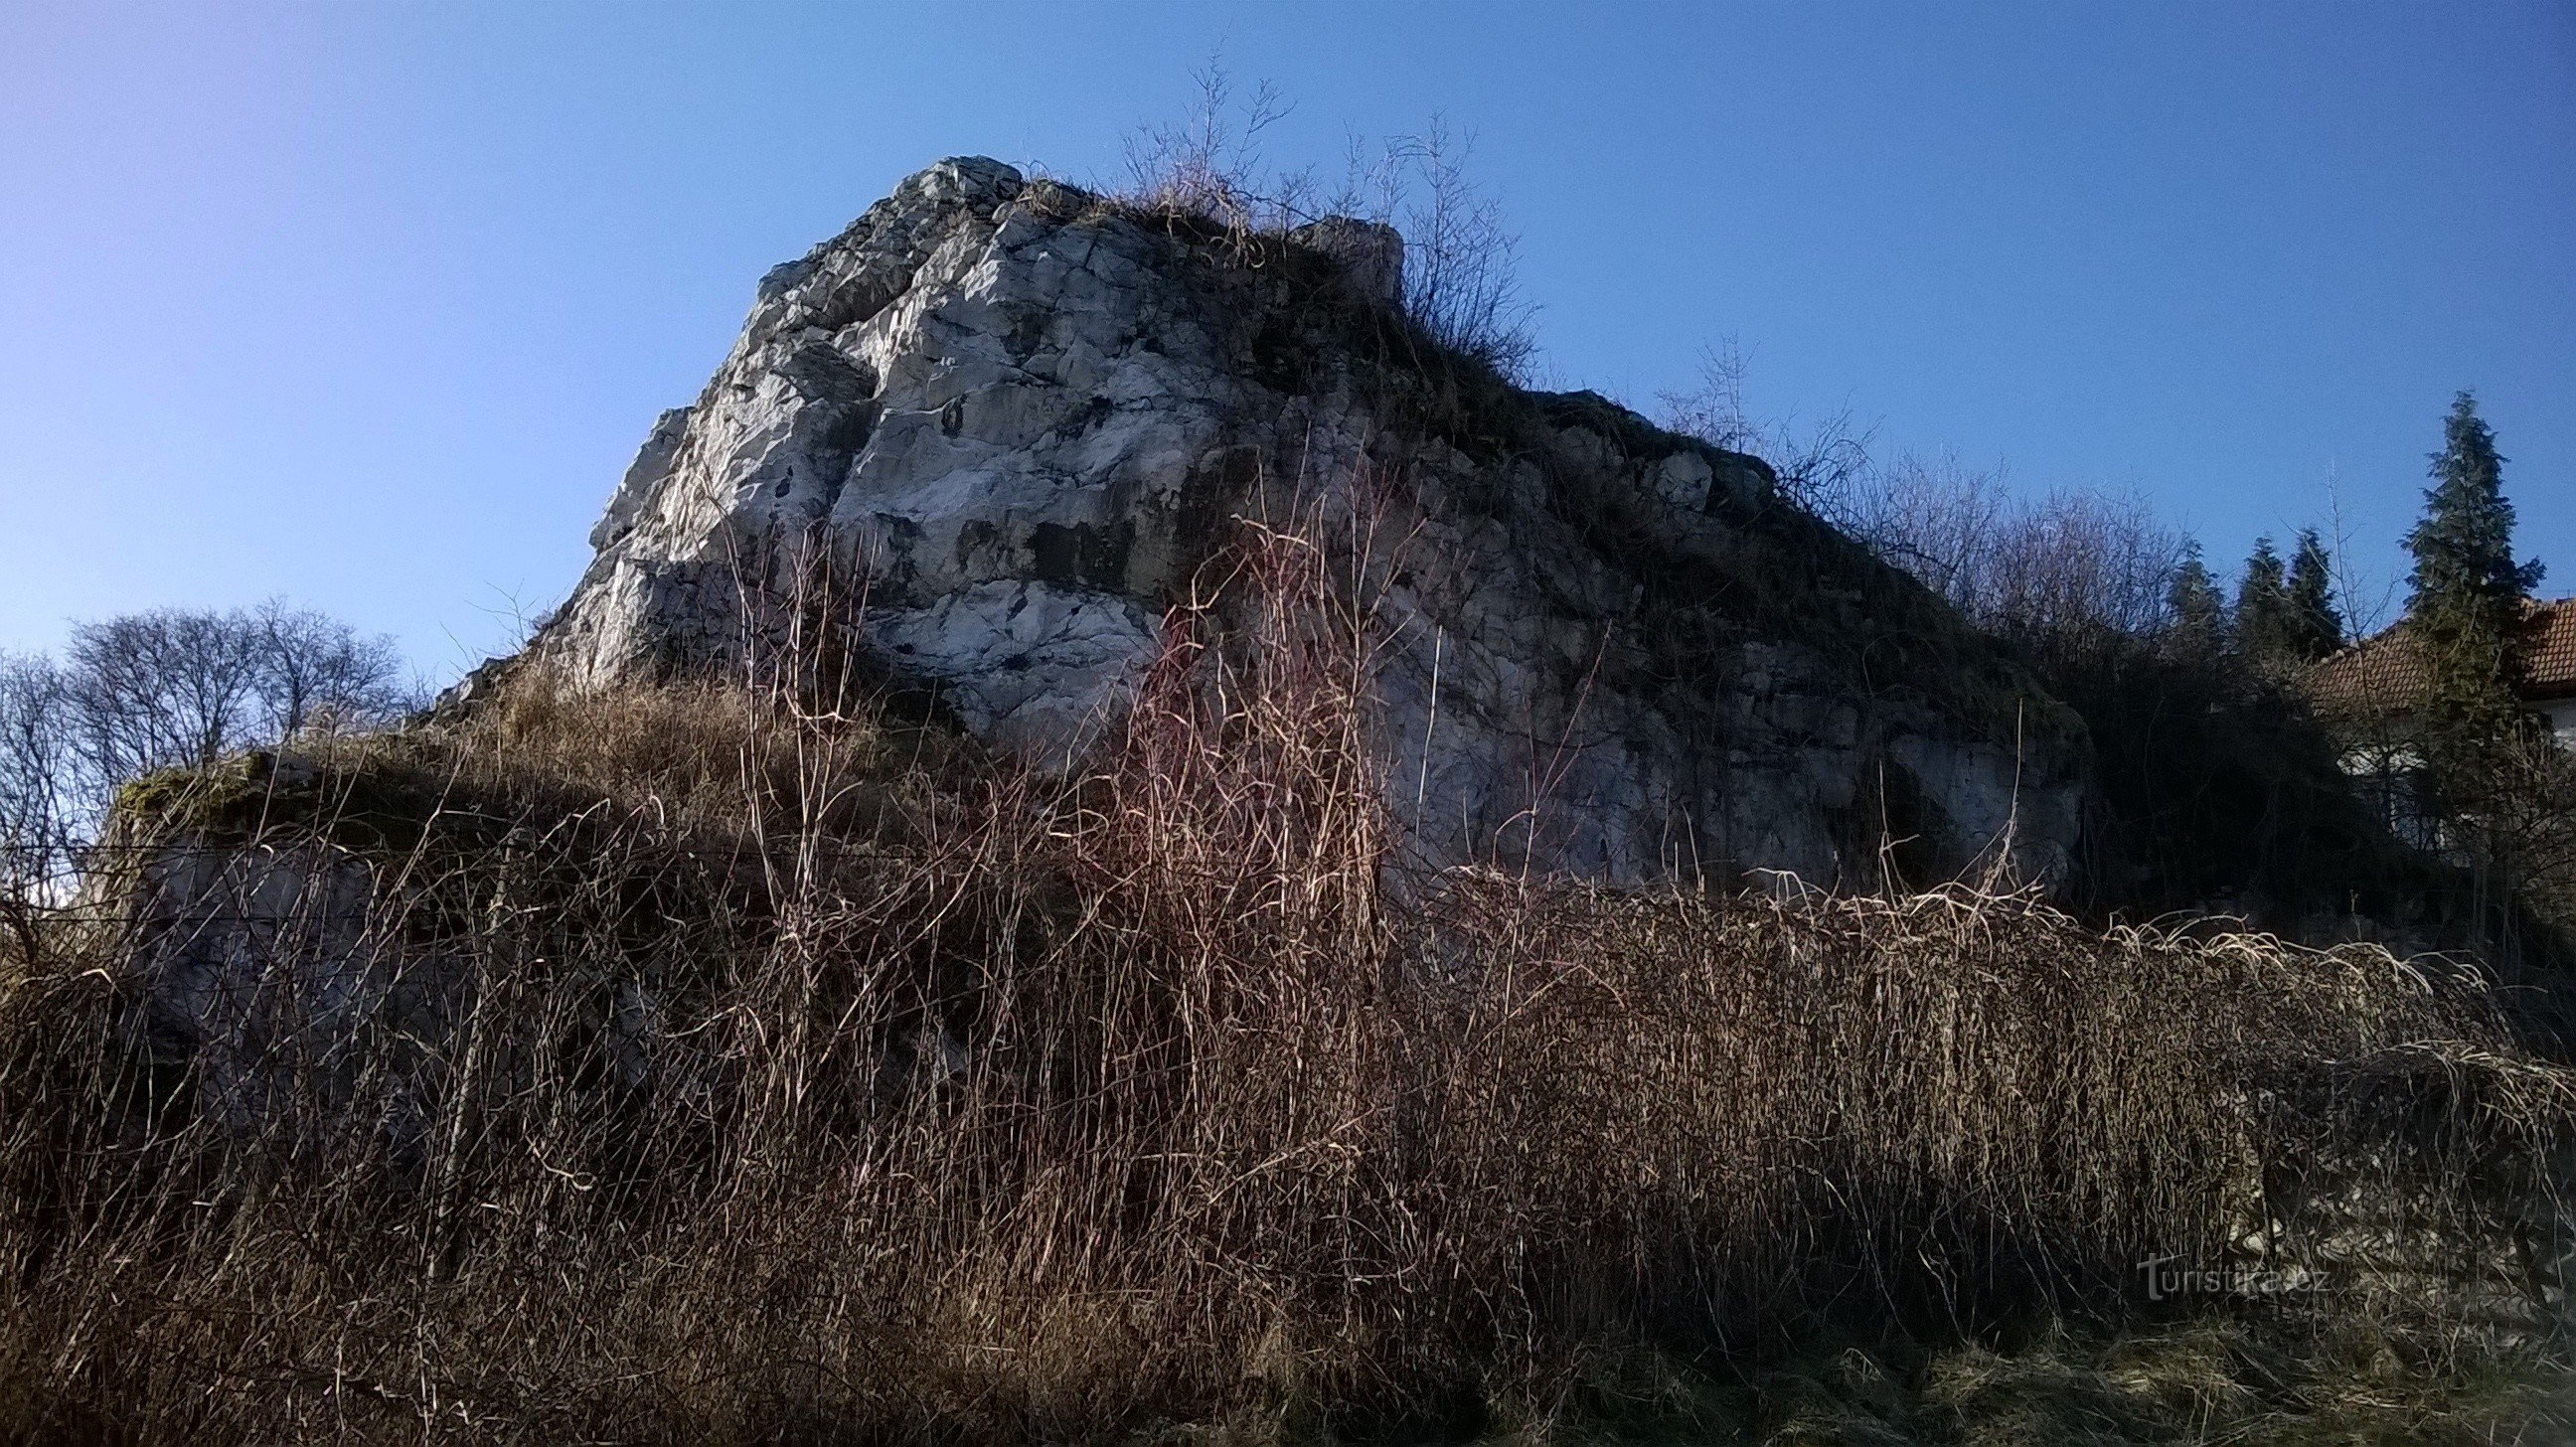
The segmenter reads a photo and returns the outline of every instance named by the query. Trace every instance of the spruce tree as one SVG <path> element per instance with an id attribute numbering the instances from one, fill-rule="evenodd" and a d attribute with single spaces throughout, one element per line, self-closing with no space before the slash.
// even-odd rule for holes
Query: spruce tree
<path id="1" fill-rule="evenodd" d="M 2331 561 L 2315 528 L 2302 529 L 2286 578 L 2288 639 L 2293 657 L 2300 663 L 2313 663 L 2336 651 L 2345 642 L 2344 621 L 2332 598 Z"/>
<path id="2" fill-rule="evenodd" d="M 2270 674 L 2280 672 L 2291 653 L 2290 603 L 2283 564 L 2269 536 L 2258 539 L 2240 581 L 2235 610 L 2235 632 L 2239 653 L 2259 672 Z"/>
<path id="3" fill-rule="evenodd" d="M 2410 576 L 2409 621 L 2425 662 L 2425 690 L 2421 706 L 2426 751 L 2441 784 L 2457 796 L 2474 796 L 2478 761 L 2518 724 L 2516 637 L 2526 596 L 2542 575 L 2537 561 L 2516 564 L 2511 549 L 2514 509 L 2501 490 L 2501 464 L 2492 432 L 2477 414 L 2471 393 L 2459 392 L 2446 422 L 2446 447 L 2433 456 L 2424 516 L 2405 541 L 2415 560 Z"/>
<path id="4" fill-rule="evenodd" d="M 2223 600 L 2203 561 L 2197 540 L 2186 542 L 2184 560 L 2176 572 L 2167 594 L 2174 652 L 2181 657 L 2198 663 L 2216 659 L 2225 644 L 2226 619 Z"/>

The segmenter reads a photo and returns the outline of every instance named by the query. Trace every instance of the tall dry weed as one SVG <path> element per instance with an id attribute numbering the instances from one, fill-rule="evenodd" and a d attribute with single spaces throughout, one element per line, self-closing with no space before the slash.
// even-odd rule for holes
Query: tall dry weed
<path id="1" fill-rule="evenodd" d="M 2566 1077 L 2522 1054 L 2474 978 L 2357 947 L 2321 953 L 2246 934 L 2087 929 L 2036 900 L 1952 890 L 1903 899 L 1640 894 L 1402 866 L 1372 761 L 1367 610 L 1347 596 L 1366 526 L 1315 512 L 1238 530 L 1185 603 L 1092 775 L 1050 781 L 784 687 L 561 695 L 534 681 L 473 717 L 358 742 L 137 818 L 124 882 L 49 920 L 43 958 L 0 1001 L 0 1427 L 28 1438 L 647 1440 L 1071 1440 L 1217 1421 L 1259 1432 L 1431 1422 L 1463 1392 L 1544 1395 L 1588 1352 L 1762 1344 L 1836 1318 L 1970 1326 L 2025 1304 L 2115 1303 L 2144 1254 L 2224 1252 L 2254 1225 L 2278 1254 L 2307 1250 L 2291 1189 L 2331 1202 L 2355 1169 L 2465 1230 L 2512 1192 L 2469 1171 L 2529 1172 L 2565 1117 Z M 214 1033 L 142 967 L 222 945 L 233 973 L 343 1013 Z M 229 920 L 152 904 L 151 861 L 198 853 L 274 866 Z M 226 928 L 304 913 L 346 869 L 365 878 L 363 917 L 305 931 Z M 216 1110 L 256 1079 L 261 1111 Z"/>

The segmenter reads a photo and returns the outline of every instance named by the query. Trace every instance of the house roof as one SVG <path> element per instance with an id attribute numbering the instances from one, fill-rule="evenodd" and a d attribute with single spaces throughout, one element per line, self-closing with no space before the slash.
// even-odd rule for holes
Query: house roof
<path id="1" fill-rule="evenodd" d="M 2402 622 L 2326 658 L 2308 670 L 2307 690 L 2322 711 L 2347 715 L 2398 712 L 2414 707 L 2424 683 L 2424 663 L 2410 624 Z M 2576 596 L 2545 602 L 2526 602 L 2520 636 L 2525 674 L 2519 694 L 2528 702 L 2576 697 Z"/>

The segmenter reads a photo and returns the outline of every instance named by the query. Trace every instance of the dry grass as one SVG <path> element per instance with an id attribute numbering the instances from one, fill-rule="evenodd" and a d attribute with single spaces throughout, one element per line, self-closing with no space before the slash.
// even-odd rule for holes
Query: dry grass
<path id="1" fill-rule="evenodd" d="M 2267 1444 L 2271 1447 L 2558 1444 L 2576 1434 L 2576 1399 L 2563 1372 L 2531 1358 L 2430 1365 L 2414 1355 L 2407 1336 L 2314 1320 L 2220 1315 L 2108 1331 L 2045 1318 L 2007 1340 L 1937 1343 L 1825 1334 L 1763 1361 L 1700 1365 L 1653 1352 L 1598 1359 L 1550 1413 L 1522 1417 L 1488 1434 L 1495 1447 L 1741 1443 L 1777 1447 L 2130 1447 L 2134 1444 Z"/>
<path id="2" fill-rule="evenodd" d="M 1634 1359 L 1770 1361 L 1823 1330 L 1981 1342 L 2029 1315 L 2117 1309 L 2147 1254 L 2216 1258 L 2268 1215 L 2277 1258 L 2330 1265 L 2356 1172 L 2423 1241 L 2467 1250 L 2508 1230 L 2566 1116 L 2567 1077 L 2523 1055 L 2473 979 L 2355 947 L 2323 953 L 2238 934 L 2090 930 L 2032 900 L 1951 891 L 1900 899 L 1639 897 L 1480 874 L 1425 878 L 1395 870 L 1367 744 L 1366 618 L 1335 599 L 1348 563 L 1303 537 L 1247 527 L 1188 610 L 1096 776 L 1060 785 L 1012 773 L 930 733 L 751 693 L 691 688 L 571 699 L 532 686 L 470 718 L 344 745 L 285 772 L 138 793 L 126 845 L 363 870 L 371 903 L 355 958 L 399 981 L 352 1033 L 260 1016 L 190 1039 L 134 961 L 153 958 L 149 918 L 54 918 L 44 953 L 0 1001 L 0 1436 L 130 1440 L 1074 1441 L 1203 1430 L 1248 1439 L 1479 1431 L 1502 1402 L 1539 1438 L 1583 1436 Z M 1802 1415 L 1777 1364 L 1735 1391 L 1751 1414 L 1703 1422 L 1713 1440 L 2070 1440 L 2049 1425 L 1963 1437 L 2066 1352 L 1957 1347 L 1902 1363 L 1905 1413 Z M 322 967 L 321 933 L 281 931 L 251 953 L 272 990 Z M 2259 1383 L 2240 1416 L 2285 1400 Z M 1678 1397 L 1646 1415 L 1694 1421 Z"/>

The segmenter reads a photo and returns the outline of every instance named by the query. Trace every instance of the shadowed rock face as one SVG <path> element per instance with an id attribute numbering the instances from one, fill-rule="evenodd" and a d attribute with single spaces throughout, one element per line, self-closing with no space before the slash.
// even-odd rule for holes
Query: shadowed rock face
<path id="1" fill-rule="evenodd" d="M 1162 619 L 1235 513 L 1280 517 L 1303 502 L 1331 528 L 1366 514 L 1403 542 L 1355 569 L 1381 626 L 1374 677 L 1391 802 L 1427 860 L 1524 862 L 1624 882 L 1734 870 L 1787 869 L 1816 884 L 1859 883 L 1896 857 L 1917 884 L 2000 856 L 2026 878 L 2062 875 L 2074 841 L 2086 748 L 2080 727 L 1927 594 L 1775 496 L 1766 465 L 1664 433 L 1599 397 L 1491 391 L 1483 410 L 1438 407 L 1419 339 L 1394 312 L 1404 264 L 1400 237 L 1339 219 L 1302 230 L 1258 257 L 983 159 L 951 159 L 910 177 L 839 236 L 765 277 L 740 339 L 696 403 L 662 416 L 591 536 L 598 555 L 530 657 L 581 685 L 740 662 L 781 616 L 771 601 L 827 562 L 873 661 L 936 694 L 977 735 L 1052 765 L 1070 758 L 1119 707 L 1159 645 Z"/>

